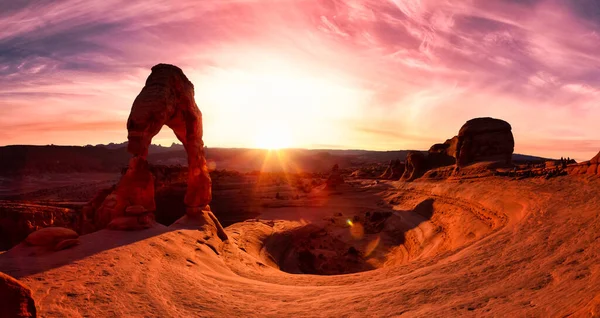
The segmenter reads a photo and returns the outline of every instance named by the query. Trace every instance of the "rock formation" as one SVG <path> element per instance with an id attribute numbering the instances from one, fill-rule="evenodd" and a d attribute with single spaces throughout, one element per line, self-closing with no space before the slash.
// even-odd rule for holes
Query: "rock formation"
<path id="1" fill-rule="evenodd" d="M 573 175 L 600 175 L 600 168 L 599 170 L 600 162 L 600 152 L 591 159 L 592 160 L 581 162 L 582 163 L 570 164 L 567 168 L 568 174 Z"/>
<path id="2" fill-rule="evenodd" d="M 42 246 L 54 249 L 55 250 L 61 250 L 72 247 L 80 243 L 78 239 L 79 234 L 71 229 L 60 227 L 48 227 L 36 231 L 30 234 L 25 240 L 26 243 L 32 246 Z"/>
<path id="3" fill-rule="evenodd" d="M 147 157 L 152 138 L 166 125 L 173 130 L 177 138 L 184 144 L 188 157 L 187 190 L 184 201 L 187 208 L 193 211 L 204 208 L 211 200 L 211 181 L 206 164 L 203 139 L 202 115 L 194 100 L 194 86 L 177 66 L 165 64 L 159 64 L 153 67 L 144 87 L 134 102 L 127 122 L 128 136 L 128 150 L 133 156 L 129 163 L 127 171 L 111 194 L 105 197 L 102 204 L 90 214 L 90 207 L 87 208 L 86 215 L 93 214 L 93 218 L 88 218 L 88 223 L 92 222 L 95 229 L 100 229 L 108 226 L 113 229 L 128 230 L 147 228 L 153 221 L 152 213 L 156 210 L 154 195 L 154 177 L 148 166 Z M 131 215 L 131 206 L 137 206 L 146 211 L 140 215 Z"/>
<path id="4" fill-rule="evenodd" d="M 429 168 L 433 168 L 447 166 L 456 164 L 456 154 L 459 137 L 455 136 L 441 144 L 435 144 L 431 146 L 428 152 L 428 164 Z"/>
<path id="5" fill-rule="evenodd" d="M 405 163 L 405 169 L 402 175 L 401 180 L 408 181 L 412 181 L 420 177 L 425 173 L 427 166 L 427 161 L 423 153 L 416 151 L 412 151 L 408 153 Z"/>
<path id="6" fill-rule="evenodd" d="M 390 160 L 389 164 L 387 168 L 384 173 L 379 177 L 383 179 L 393 180 L 397 180 L 401 178 L 405 170 L 405 164 L 403 163 L 398 159 L 394 160 Z"/>
<path id="7" fill-rule="evenodd" d="M 30 234 L 35 231 L 45 227 L 54 226 L 64 227 L 78 230 L 81 220 L 80 214 L 74 209 L 29 203 L 21 203 L 4 201 L 0 201 L 0 250 L 7 250 L 21 242 Z"/>
<path id="8" fill-rule="evenodd" d="M 0 318 L 16 318 L 37 317 L 37 313 L 34 300 L 30 289 L 22 284 L 17 280 L 10 276 L 0 272 Z"/>
<path id="9" fill-rule="evenodd" d="M 512 133 L 510 124 L 502 120 L 487 117 L 485 118 L 476 118 L 468 121 L 461 127 L 456 144 L 456 151 L 454 156 L 458 167 L 462 167 L 475 162 L 486 161 L 496 161 L 508 164 L 512 163 L 512 156 L 514 149 L 514 139 Z"/>
<path id="10" fill-rule="evenodd" d="M 475 173 L 481 174 L 484 169 L 489 175 L 495 167 L 511 165 L 514 146 L 514 141 L 510 124 L 502 120 L 487 117 L 472 119 L 466 122 L 461 128 L 458 135 L 442 143 L 431 146 L 426 157 L 413 154 L 406 162 L 406 169 L 401 180 L 413 180 L 422 176 L 431 179 L 442 179 L 458 175 L 467 175 Z M 474 169 L 466 170 L 460 169 L 478 162 L 489 162 L 489 164 Z"/>
<path id="11" fill-rule="evenodd" d="M 341 175 L 338 164 L 335 164 L 332 168 L 329 176 L 326 182 L 326 188 L 329 189 L 335 189 L 337 186 L 345 183 L 344 179 Z"/>

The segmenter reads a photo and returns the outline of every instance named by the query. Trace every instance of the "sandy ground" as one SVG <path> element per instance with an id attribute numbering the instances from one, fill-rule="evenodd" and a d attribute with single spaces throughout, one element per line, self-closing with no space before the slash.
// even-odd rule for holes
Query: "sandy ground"
<path id="1" fill-rule="evenodd" d="M 21 280 L 33 290 L 42 317 L 189 317 L 260 316 L 287 317 L 298 316 L 361 317 L 534 316 L 600 316 L 600 227 L 599 202 L 600 180 L 575 177 L 563 177 L 549 180 L 532 179 L 519 181 L 497 178 L 452 182 L 364 182 L 342 189 L 336 194 L 316 193 L 291 205 L 266 206 L 258 220 L 251 220 L 226 227 L 230 239 L 222 243 L 207 227 L 158 226 L 141 232 L 119 232 L 104 230 L 81 237 L 82 244 L 69 250 L 50 252 L 20 245 L 0 256 L 0 270 Z M 294 253 L 295 233 L 310 226 L 327 230 L 325 237 L 344 246 L 355 245 L 367 267 L 356 273 L 343 275 L 318 275 L 292 274 L 279 270 Z M 355 228 L 343 221 L 375 211 L 391 212 L 380 232 L 356 235 Z"/>

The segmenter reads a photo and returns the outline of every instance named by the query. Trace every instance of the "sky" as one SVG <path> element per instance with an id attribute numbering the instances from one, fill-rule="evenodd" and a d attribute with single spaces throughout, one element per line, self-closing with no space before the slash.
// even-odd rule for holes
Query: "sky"
<path id="1" fill-rule="evenodd" d="M 590 158 L 600 150 L 600 139 L 597 135 L 600 115 L 600 1 L 594 0 L 283 0 L 129 0 L 125 1 L 49 0 L 29 1 L 0 0 L 0 145 L 19 144 L 82 145 L 126 141 L 126 117 L 153 64 L 168 63 L 178 65 L 195 85 L 195 99 L 203 115 L 205 144 L 209 147 L 258 147 L 271 145 L 305 148 L 364 149 L 376 150 L 425 149 L 454 136 L 466 121 L 475 117 L 494 117 L 508 121 L 513 127 L 516 152 L 551 157 Z M 169 146 L 175 139 L 174 134 L 165 127 L 153 142 Z"/>

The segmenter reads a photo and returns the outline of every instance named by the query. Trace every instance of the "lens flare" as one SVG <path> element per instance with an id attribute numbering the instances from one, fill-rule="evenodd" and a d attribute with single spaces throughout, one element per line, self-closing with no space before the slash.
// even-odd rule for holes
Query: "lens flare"
<path id="1" fill-rule="evenodd" d="M 364 227 L 359 223 L 352 223 L 352 224 L 350 227 L 350 232 L 351 236 L 355 239 L 362 239 L 364 236 Z"/>

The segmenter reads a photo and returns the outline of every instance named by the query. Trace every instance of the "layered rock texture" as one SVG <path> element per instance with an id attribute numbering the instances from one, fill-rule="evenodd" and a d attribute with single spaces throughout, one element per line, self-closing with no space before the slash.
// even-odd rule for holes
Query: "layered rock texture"
<path id="1" fill-rule="evenodd" d="M 600 152 L 590 160 L 575 164 L 570 164 L 567 168 L 567 172 L 572 175 L 600 175 L 600 171 L 599 167 L 600 163 Z"/>
<path id="2" fill-rule="evenodd" d="M 0 273 L 0 318 L 18 318 L 37 317 L 35 303 L 30 289 L 12 277 L 1 272 Z"/>
<path id="3" fill-rule="evenodd" d="M 423 153 L 416 151 L 411 151 L 407 156 L 405 163 L 405 169 L 402 175 L 401 180 L 408 181 L 412 181 L 422 176 L 427 170 L 427 160 Z"/>
<path id="4" fill-rule="evenodd" d="M 403 163 L 398 159 L 390 161 L 388 166 L 385 171 L 379 178 L 393 180 L 398 180 L 403 174 L 405 170 L 405 164 Z"/>
<path id="5" fill-rule="evenodd" d="M 46 206 L 30 203 L 0 202 L 0 250 L 8 249 L 24 240 L 30 233 L 43 228 L 51 226 L 57 226 L 71 228 L 78 228 L 81 221 L 78 212 L 74 209 Z"/>
<path id="6" fill-rule="evenodd" d="M 99 203 L 104 193 L 90 202 L 86 210 L 87 221 L 86 232 L 107 227 L 120 230 L 135 230 L 149 227 L 154 219 L 153 213 L 156 209 L 155 198 L 155 178 L 147 162 L 148 150 L 152 139 L 165 125 L 172 129 L 185 148 L 188 156 L 187 189 L 184 201 L 187 208 L 202 209 L 211 201 L 211 181 L 206 164 L 203 139 L 202 115 L 194 100 L 194 86 L 177 66 L 165 64 L 159 64 L 153 67 L 144 87 L 135 100 L 127 123 L 128 135 L 128 151 L 133 155 L 126 172 L 113 191 Z"/>

